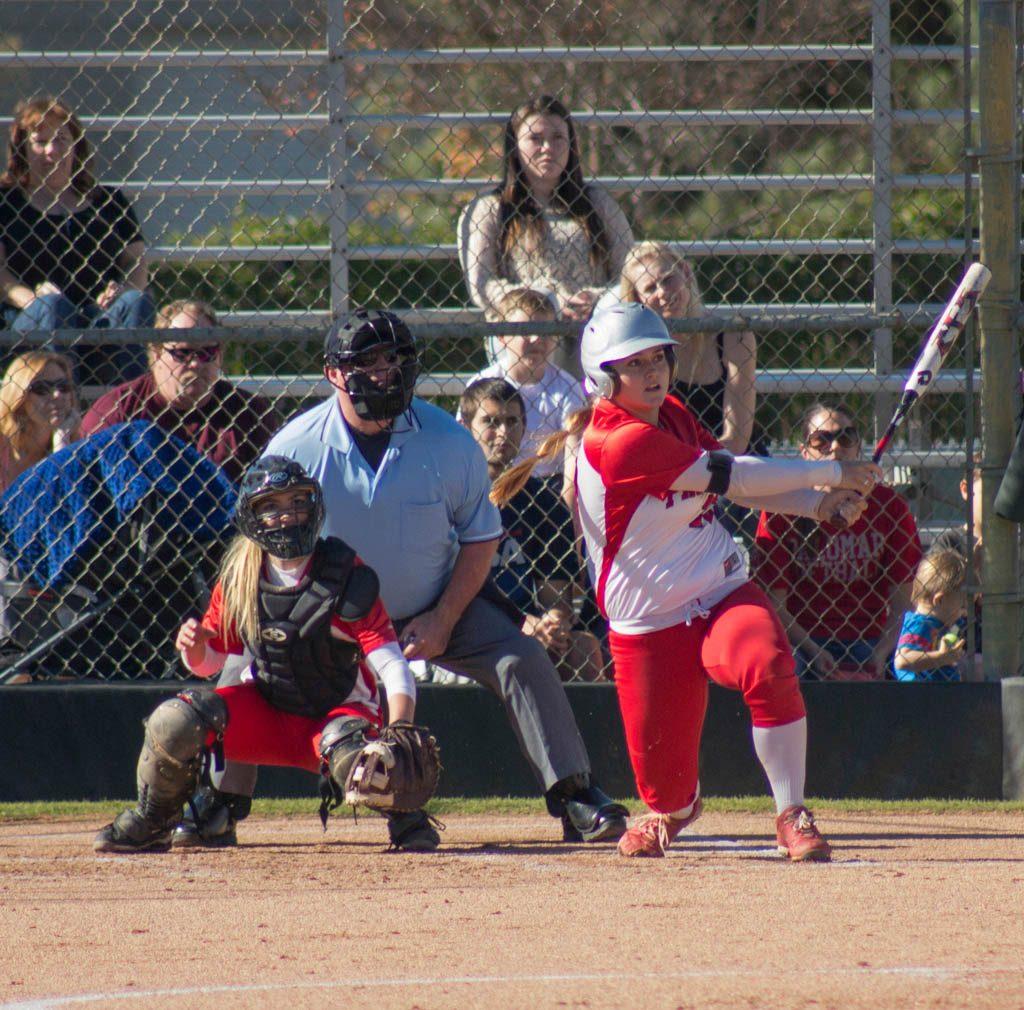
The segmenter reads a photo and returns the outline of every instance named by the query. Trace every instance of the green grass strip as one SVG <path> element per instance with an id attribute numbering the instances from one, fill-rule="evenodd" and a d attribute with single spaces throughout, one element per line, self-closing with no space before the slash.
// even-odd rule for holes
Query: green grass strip
<path id="1" fill-rule="evenodd" d="M 855 799 L 837 800 L 813 799 L 808 803 L 816 812 L 948 814 L 976 812 L 1024 813 L 1024 801 L 937 799 L 910 801 L 888 801 L 872 799 Z M 0 803 L 0 822 L 73 818 L 88 818 L 101 823 L 111 819 L 131 801 L 123 800 Z M 433 800 L 426 809 L 437 816 L 539 816 L 547 811 L 542 799 L 516 797 L 446 798 Z M 270 817 L 315 816 L 318 800 L 310 798 L 258 799 L 254 802 L 254 815 Z M 723 813 L 772 813 L 773 807 L 768 796 L 752 797 L 705 797 L 705 811 Z M 634 813 L 643 812 L 643 806 L 635 799 L 621 800 Z"/>

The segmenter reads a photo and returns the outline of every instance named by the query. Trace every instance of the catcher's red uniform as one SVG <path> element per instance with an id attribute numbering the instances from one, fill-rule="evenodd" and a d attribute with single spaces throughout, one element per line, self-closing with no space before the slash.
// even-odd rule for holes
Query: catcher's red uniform
<path id="1" fill-rule="evenodd" d="M 365 660 L 352 691 L 342 704 L 316 718 L 288 713 L 275 708 L 266 700 L 252 681 L 215 689 L 228 706 L 229 717 L 222 744 L 225 758 L 248 763 L 297 767 L 318 773 L 321 766 L 319 746 L 322 729 L 333 719 L 343 715 L 360 716 L 379 728 L 382 722 L 377 681 Z M 369 656 L 398 640 L 389 617 L 379 597 L 367 616 L 357 621 L 347 622 L 336 616 L 332 619 L 332 634 L 360 643 L 364 656 Z M 206 647 L 222 654 L 243 652 L 243 643 L 234 626 L 222 631 L 223 588 L 218 581 L 201 624 L 218 634 Z M 209 675 L 215 671 L 207 669 L 195 673 Z"/>
<path id="2" fill-rule="evenodd" d="M 654 810 L 668 814 L 685 808 L 696 798 L 699 744 L 707 698 L 707 679 L 742 692 L 756 726 L 781 726 L 804 717 L 805 712 L 785 631 L 762 591 L 749 583 L 734 541 L 713 515 L 714 495 L 671 492 L 671 485 L 702 453 L 719 445 L 678 400 L 669 396 L 661 408 L 658 428 L 644 422 L 607 400 L 599 400 L 584 436 L 577 466 L 578 501 L 598 602 L 611 627 L 610 644 L 627 743 L 641 798 Z"/>

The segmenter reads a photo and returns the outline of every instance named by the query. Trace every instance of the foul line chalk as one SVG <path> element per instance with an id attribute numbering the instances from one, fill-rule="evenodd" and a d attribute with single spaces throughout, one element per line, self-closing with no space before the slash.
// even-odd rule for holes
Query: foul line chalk
<path id="1" fill-rule="evenodd" d="M 355 981 L 349 978 L 323 982 L 299 980 L 289 983 L 219 985 L 50 996 L 0 1004 L 1 1010 L 48 1010 L 103 1001 L 122 1000 L 138 1001 L 153 998 L 277 991 L 418 987 L 440 985 L 484 985 L 538 983 L 689 980 L 727 978 L 784 978 L 788 976 L 853 977 L 893 976 L 937 981 L 1003 975 L 1022 975 L 1021 967 L 909 966 L 798 969 L 793 971 L 706 969 L 670 972 L 640 972 L 471 976 L 435 976 Z"/>

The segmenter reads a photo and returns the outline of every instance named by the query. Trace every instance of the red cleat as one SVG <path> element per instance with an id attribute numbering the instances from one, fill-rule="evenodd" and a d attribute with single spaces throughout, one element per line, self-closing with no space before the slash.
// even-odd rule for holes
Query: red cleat
<path id="1" fill-rule="evenodd" d="M 795 805 L 787 808 L 776 818 L 777 841 L 778 851 L 793 861 L 829 861 L 831 857 L 831 848 L 817 828 L 813 816 L 804 805 Z"/>
<path id="2" fill-rule="evenodd" d="M 702 801 L 699 796 L 695 801 L 690 815 L 682 819 L 676 819 L 666 814 L 652 813 L 641 818 L 623 834 L 618 843 L 619 854 L 626 857 L 659 858 L 665 856 L 665 851 L 683 828 L 697 820 L 702 811 Z"/>

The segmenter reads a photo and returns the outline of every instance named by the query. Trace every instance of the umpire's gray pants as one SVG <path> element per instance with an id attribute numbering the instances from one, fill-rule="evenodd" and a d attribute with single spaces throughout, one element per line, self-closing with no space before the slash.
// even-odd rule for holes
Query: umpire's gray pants
<path id="1" fill-rule="evenodd" d="M 544 647 L 536 640 L 526 635 L 497 607 L 477 596 L 469 605 L 455 627 L 445 653 L 430 660 L 435 664 L 472 679 L 489 689 L 501 699 L 522 751 L 544 791 L 559 781 L 578 773 L 590 773 L 589 759 L 560 679 Z M 399 635 L 406 621 L 397 621 Z"/>
<path id="2" fill-rule="evenodd" d="M 544 647 L 536 640 L 526 635 L 500 609 L 478 597 L 470 603 L 454 629 L 446 651 L 431 662 L 473 679 L 489 689 L 501 699 L 518 742 L 543 791 L 565 778 L 590 771 L 589 759 L 560 679 Z M 255 789 L 257 766 L 228 761 L 223 771 L 212 775 L 213 785 L 222 791 L 252 796 Z M 218 679 L 218 686 L 238 683 L 252 656 L 229 657 Z M 399 633 L 409 619 L 394 622 Z"/>

